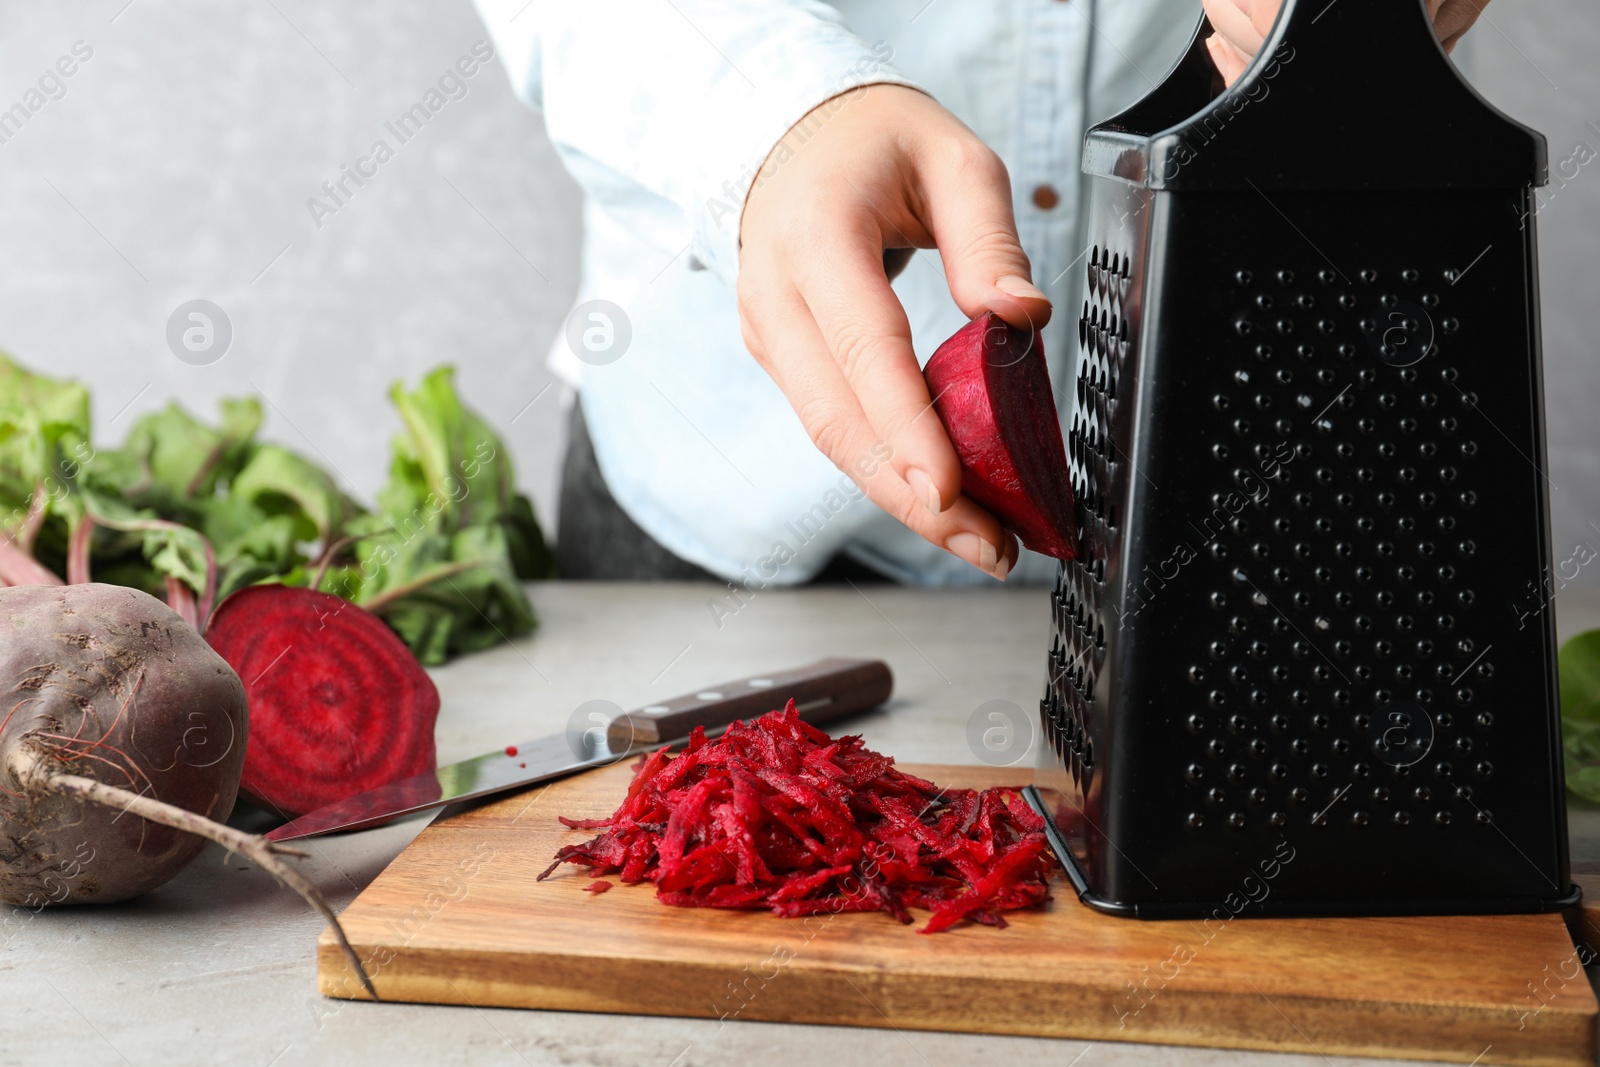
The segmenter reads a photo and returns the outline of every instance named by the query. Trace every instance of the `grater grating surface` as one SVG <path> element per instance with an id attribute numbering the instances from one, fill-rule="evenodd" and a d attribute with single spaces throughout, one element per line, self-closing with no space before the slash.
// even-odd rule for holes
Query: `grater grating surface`
<path id="1" fill-rule="evenodd" d="M 1051 599 L 1054 627 L 1041 713 L 1048 750 L 1042 794 L 1085 900 L 1104 909 L 1143 915 L 1200 914 L 1239 889 L 1240 879 L 1279 847 L 1295 846 L 1257 910 L 1295 913 L 1538 910 L 1569 899 L 1550 613 L 1518 609 L 1549 567 L 1530 176 L 1434 188 L 1306 187 L 1285 172 L 1232 183 L 1223 164 L 1153 177 L 1154 135 L 1130 164 L 1135 138 L 1114 119 L 1099 149 L 1090 133 L 1090 247 L 1068 450 L 1082 543 L 1080 559 L 1063 564 Z M 1290 0 L 1269 47 L 1298 31 L 1304 72 L 1320 34 Z M 1324 21 L 1345 34 L 1372 29 L 1374 0 L 1353 0 Z M 1141 108 L 1170 107 L 1174 83 L 1198 84 L 1197 47 Z M 1228 135 L 1251 143 L 1241 117 Z"/>

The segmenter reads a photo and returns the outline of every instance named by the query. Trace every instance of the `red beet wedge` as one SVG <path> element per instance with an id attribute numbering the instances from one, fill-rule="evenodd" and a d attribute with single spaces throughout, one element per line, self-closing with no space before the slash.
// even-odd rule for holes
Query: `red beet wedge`
<path id="1" fill-rule="evenodd" d="M 250 731 L 240 790 L 271 811 L 292 817 L 386 783 L 435 769 L 434 727 L 440 703 L 435 685 L 400 639 L 379 618 L 339 597 L 303 588 L 261 584 L 233 593 L 214 611 L 205 638 L 244 681 L 250 712 Z"/>
<path id="2" fill-rule="evenodd" d="M 1076 527 L 1068 466 L 1041 341 L 1037 331 L 1016 329 L 991 313 L 973 320 L 941 345 L 925 367 L 925 376 L 934 406 L 951 439 L 962 465 L 962 492 L 990 511 L 1030 549 L 1064 560 L 1076 557 Z"/>

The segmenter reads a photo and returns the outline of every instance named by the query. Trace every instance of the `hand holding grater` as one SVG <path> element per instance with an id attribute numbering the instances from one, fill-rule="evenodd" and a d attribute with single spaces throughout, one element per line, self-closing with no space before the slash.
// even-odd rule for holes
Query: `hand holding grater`
<path id="1" fill-rule="evenodd" d="M 1051 817 L 1055 845 L 1083 901 L 1104 911 L 1142 917 L 1209 916 L 1226 900 L 1229 914 L 1405 914 L 1556 910 L 1577 899 L 1569 876 L 1552 613 L 1525 611 L 1526 589 L 1541 589 L 1549 559 L 1533 190 L 1547 174 L 1544 138 L 1490 107 L 1460 77 L 1438 44 L 1421 0 L 1287 0 L 1254 65 L 1226 91 L 1205 50 L 1206 20 L 1172 73 L 1141 102 L 1088 132 L 1082 169 L 1090 176 L 1087 284 L 1068 449 L 1083 551 L 1059 570 L 1042 719 L 1048 744 L 1036 799 Z"/>

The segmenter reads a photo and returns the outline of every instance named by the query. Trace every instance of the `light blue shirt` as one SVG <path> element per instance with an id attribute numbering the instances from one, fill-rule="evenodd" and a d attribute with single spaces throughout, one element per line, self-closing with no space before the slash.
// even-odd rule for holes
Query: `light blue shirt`
<path id="1" fill-rule="evenodd" d="M 816 106 L 855 86 L 894 82 L 924 89 L 972 128 L 1005 162 L 1011 174 L 1020 240 L 1057 311 L 1043 338 L 1064 418 L 1068 418 L 1085 251 L 1078 240 L 1081 142 L 1087 125 L 1130 104 L 1158 83 L 1191 37 L 1201 11 L 1196 0 L 717 0 L 476 0 L 519 95 L 543 111 L 551 141 L 585 194 L 585 234 L 579 304 L 602 299 L 623 308 L 625 323 L 592 320 L 614 359 L 578 358 L 567 333 L 584 349 L 582 328 L 559 335 L 549 357 L 554 371 L 577 384 L 600 469 L 618 504 L 651 536 L 684 559 L 751 588 L 805 582 L 840 551 L 909 584 L 983 584 L 993 580 L 912 533 L 870 503 L 813 445 L 786 398 L 742 346 L 735 301 L 740 211 L 751 180 L 783 133 Z M 921 362 L 966 320 L 949 296 L 937 252 L 921 251 L 895 282 Z M 1056 562 L 1025 552 L 1011 580 L 1047 581 Z"/>

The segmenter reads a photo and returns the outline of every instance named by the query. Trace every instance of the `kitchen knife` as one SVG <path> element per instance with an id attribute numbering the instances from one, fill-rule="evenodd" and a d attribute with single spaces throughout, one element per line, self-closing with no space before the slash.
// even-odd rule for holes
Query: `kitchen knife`
<path id="1" fill-rule="evenodd" d="M 505 792 L 582 770 L 615 762 L 630 755 L 686 739 L 695 726 L 704 726 L 709 735 L 719 732 L 735 721 L 756 717 L 793 699 L 803 720 L 817 725 L 877 706 L 891 696 L 892 676 L 887 664 L 877 660 L 830 658 L 797 669 L 727 682 L 622 714 L 607 724 L 525 742 L 360 793 L 301 816 L 265 834 L 269 840 L 284 841 L 322 834 L 373 827 L 399 816 Z"/>

